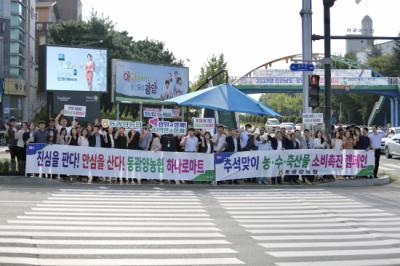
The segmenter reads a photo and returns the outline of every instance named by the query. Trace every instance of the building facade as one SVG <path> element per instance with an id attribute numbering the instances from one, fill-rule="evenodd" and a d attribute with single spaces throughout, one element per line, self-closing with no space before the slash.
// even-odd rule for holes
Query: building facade
<path id="1" fill-rule="evenodd" d="M 0 117 L 3 123 L 11 117 L 27 120 L 32 119 L 33 116 L 43 103 L 40 94 L 37 89 L 37 82 L 35 52 L 35 23 L 36 17 L 35 4 L 35 0 L 0 0 L 1 34 L 0 32 L 1 43 L 0 41 L 1 70 L 0 72 L 2 83 Z"/>

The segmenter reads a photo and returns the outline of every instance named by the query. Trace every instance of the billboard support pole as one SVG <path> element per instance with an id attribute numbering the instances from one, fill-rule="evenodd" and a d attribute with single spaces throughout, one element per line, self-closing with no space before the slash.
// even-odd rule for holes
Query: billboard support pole
<path id="1" fill-rule="evenodd" d="M 116 111 L 116 120 L 121 120 L 119 119 L 120 117 L 120 102 L 117 102 Z"/>
<path id="2" fill-rule="evenodd" d="M 164 105 L 161 105 L 161 121 L 164 121 L 164 116 L 163 112 L 164 108 Z"/>
<path id="3" fill-rule="evenodd" d="M 181 115 L 181 121 L 184 122 L 185 109 L 182 105 L 181 110 L 182 114 Z"/>
<path id="4" fill-rule="evenodd" d="M 139 120 L 143 122 L 143 103 L 140 102 L 139 105 Z"/>

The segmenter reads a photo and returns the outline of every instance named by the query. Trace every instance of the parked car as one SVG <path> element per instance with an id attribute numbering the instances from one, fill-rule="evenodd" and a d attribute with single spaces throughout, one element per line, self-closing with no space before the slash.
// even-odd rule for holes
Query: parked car
<path id="1" fill-rule="evenodd" d="M 389 132 L 388 136 L 387 136 L 381 140 L 381 152 L 384 153 L 385 153 L 385 145 L 388 140 L 392 139 L 394 135 L 399 134 L 400 134 L 400 127 L 392 127 L 389 130 Z"/>
<path id="2" fill-rule="evenodd" d="M 393 154 L 395 156 L 400 156 L 400 132 L 399 134 L 395 134 L 392 138 L 387 140 L 385 145 L 385 149 L 386 157 L 388 158 L 392 158 Z"/>
<path id="3" fill-rule="evenodd" d="M 295 128 L 295 124 L 290 122 L 283 122 L 285 123 L 281 123 L 279 127 L 282 128 L 286 128 L 287 132 L 290 132 L 294 131 Z"/>
<path id="4" fill-rule="evenodd" d="M 279 128 L 280 124 L 280 123 L 278 119 L 274 118 L 269 118 L 266 123 L 265 126 L 265 127 L 267 130 L 271 130 L 273 133 L 277 131 L 280 127 Z"/>
<path id="5" fill-rule="evenodd" d="M 295 126 L 295 130 L 297 130 L 302 131 L 303 127 L 303 125 L 301 124 L 296 124 Z"/>

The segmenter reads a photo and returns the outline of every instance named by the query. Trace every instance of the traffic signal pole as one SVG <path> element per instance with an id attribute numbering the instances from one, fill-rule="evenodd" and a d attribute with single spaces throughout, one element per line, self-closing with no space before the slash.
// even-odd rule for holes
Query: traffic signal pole
<path id="1" fill-rule="evenodd" d="M 325 129 L 328 134 L 332 133 L 331 132 L 331 127 L 332 123 L 331 118 L 331 103 L 332 105 L 331 98 L 332 93 L 331 90 L 331 43 L 330 20 L 330 9 L 334 4 L 335 0 L 323 0 L 324 10 L 324 53 L 325 57 L 324 62 L 324 71 L 325 69 L 324 75 L 325 81 L 324 118 Z"/>
<path id="2" fill-rule="evenodd" d="M 308 63 L 312 63 L 312 8 L 311 4 L 312 0 L 302 0 L 302 8 L 300 12 L 300 15 L 302 19 L 302 57 L 303 63 L 307 62 Z M 306 70 L 303 73 L 303 113 L 311 113 L 311 109 L 309 106 L 309 74 Z"/>

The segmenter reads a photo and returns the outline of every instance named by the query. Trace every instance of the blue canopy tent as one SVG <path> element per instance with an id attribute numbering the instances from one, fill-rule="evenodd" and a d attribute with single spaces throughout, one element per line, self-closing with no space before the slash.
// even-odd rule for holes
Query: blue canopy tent
<path id="1" fill-rule="evenodd" d="M 166 100 L 163 102 L 175 103 L 179 105 L 193 107 L 210 109 L 216 111 L 225 111 L 273 116 L 280 116 L 277 112 L 253 99 L 231 85 L 229 84 L 220 84 L 222 85 L 215 86 L 190 93 Z"/>

